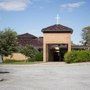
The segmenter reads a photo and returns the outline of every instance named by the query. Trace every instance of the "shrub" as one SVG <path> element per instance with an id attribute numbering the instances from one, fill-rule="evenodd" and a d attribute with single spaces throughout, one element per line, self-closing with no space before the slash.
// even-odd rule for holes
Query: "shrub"
<path id="1" fill-rule="evenodd" d="M 71 63 L 77 62 L 77 55 L 75 51 L 71 51 L 73 52 L 67 52 L 64 57 L 65 62 L 69 63 L 73 62 Z"/>
<path id="2" fill-rule="evenodd" d="M 38 53 L 38 49 L 37 51 L 33 46 L 29 45 L 24 46 L 26 47 L 22 47 L 21 51 L 20 49 L 20 53 L 21 53 L 30 58 L 30 59 L 34 59 L 36 54 Z"/>
<path id="3" fill-rule="evenodd" d="M 30 62 L 35 62 L 35 58 L 28 58 L 27 61 Z"/>
<path id="4" fill-rule="evenodd" d="M 88 57 L 88 55 L 86 51 L 79 51 L 78 50 L 77 55 L 78 62 L 86 62 Z"/>
<path id="5" fill-rule="evenodd" d="M 38 52 L 35 56 L 35 61 L 43 61 L 43 54 L 40 52 Z"/>
<path id="6" fill-rule="evenodd" d="M 43 60 L 43 56 L 42 53 L 37 50 L 37 49 L 30 45 L 25 45 L 27 46 L 23 47 L 19 50 L 20 52 L 21 53 L 28 57 L 28 60 L 27 61 L 31 62 L 38 61 L 42 61 Z"/>
<path id="7" fill-rule="evenodd" d="M 64 59 L 66 63 L 72 63 L 81 62 L 85 62 L 90 61 L 90 51 L 70 51 L 72 52 L 67 52 L 64 57 Z"/>

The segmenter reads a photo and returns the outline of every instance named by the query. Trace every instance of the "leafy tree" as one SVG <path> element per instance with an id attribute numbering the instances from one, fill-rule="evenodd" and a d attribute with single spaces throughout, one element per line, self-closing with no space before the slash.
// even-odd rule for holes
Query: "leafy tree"
<path id="1" fill-rule="evenodd" d="M 26 45 L 24 48 L 23 46 L 20 52 L 26 56 L 32 59 L 36 57 L 34 56 L 38 53 L 38 49 L 37 51 L 33 46 L 29 45 Z"/>
<path id="2" fill-rule="evenodd" d="M 83 45 L 88 46 L 90 46 L 90 26 L 85 27 L 82 31 L 83 31 L 82 36 L 83 42 L 82 40 Z"/>
<path id="3" fill-rule="evenodd" d="M 6 28 L 2 31 L 0 31 L 0 54 L 6 56 L 10 55 L 17 50 L 17 34 L 14 30 L 13 32 L 13 29 L 9 28 Z"/>

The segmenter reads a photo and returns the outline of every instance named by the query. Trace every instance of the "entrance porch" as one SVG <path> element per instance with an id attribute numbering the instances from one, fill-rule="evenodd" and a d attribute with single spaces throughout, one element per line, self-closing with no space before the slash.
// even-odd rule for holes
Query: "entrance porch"
<path id="1" fill-rule="evenodd" d="M 71 35 L 73 31 L 72 29 L 62 25 L 58 24 L 59 25 L 55 25 L 42 29 L 43 35 L 43 60 L 44 62 L 51 61 L 63 61 L 64 60 L 64 56 L 67 51 L 71 51 Z"/>
<path id="2" fill-rule="evenodd" d="M 60 61 L 64 61 L 64 56 L 65 54 L 68 50 L 68 45 L 66 44 L 48 44 L 48 61 L 59 62 Z"/>

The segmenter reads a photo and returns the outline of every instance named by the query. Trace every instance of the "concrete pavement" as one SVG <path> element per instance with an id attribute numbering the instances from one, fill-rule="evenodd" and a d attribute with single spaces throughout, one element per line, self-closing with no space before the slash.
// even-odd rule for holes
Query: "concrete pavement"
<path id="1" fill-rule="evenodd" d="M 10 72 L 11 73 L 1 74 L 0 73 L 0 78 L 2 78 L 5 80 L 0 82 L 0 90 L 90 90 L 90 64 L 89 62 L 87 63 L 68 64 L 66 64 L 62 62 L 52 62 L 48 63 L 44 63 L 28 65 L 0 65 L 0 69 L 2 69 Z"/>

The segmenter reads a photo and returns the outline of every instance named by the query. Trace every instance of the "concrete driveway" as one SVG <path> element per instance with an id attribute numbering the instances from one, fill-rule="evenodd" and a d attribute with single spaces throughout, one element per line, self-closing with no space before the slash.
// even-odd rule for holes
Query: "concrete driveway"
<path id="1" fill-rule="evenodd" d="M 10 73 L 2 74 L 0 74 L 0 78 L 3 78 L 4 80 L 5 81 L 0 81 L 0 90 L 90 90 L 90 63 L 86 63 L 72 64 L 67 64 L 59 62 L 54 62 L 56 63 L 52 62 L 53 63 L 49 62 L 51 63 L 44 63 L 28 65 L 0 65 L 0 70 L 7 71 L 11 72 Z"/>

